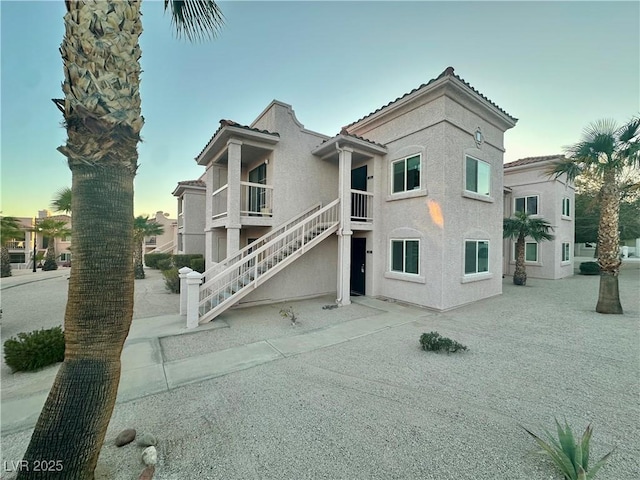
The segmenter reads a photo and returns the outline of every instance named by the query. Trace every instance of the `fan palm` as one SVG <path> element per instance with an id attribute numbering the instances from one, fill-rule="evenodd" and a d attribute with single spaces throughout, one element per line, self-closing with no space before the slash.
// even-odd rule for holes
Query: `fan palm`
<path id="1" fill-rule="evenodd" d="M 54 199 L 52 201 L 51 206 L 52 210 L 57 212 L 61 211 L 67 213 L 67 214 L 71 213 L 72 197 L 72 191 L 70 187 L 64 187 L 56 192 Z"/>
<path id="2" fill-rule="evenodd" d="M 45 262 L 43 266 L 43 270 L 56 270 L 58 267 L 56 262 L 55 243 L 55 238 L 63 238 L 71 234 L 71 230 L 67 226 L 67 222 L 62 220 L 58 220 L 54 218 L 45 218 L 43 219 L 38 219 L 36 228 L 33 230 L 40 232 L 43 238 L 47 238 L 47 251 L 45 255 Z"/>
<path id="3" fill-rule="evenodd" d="M 67 158 L 72 175 L 72 193 L 74 266 L 71 272 L 65 320 L 65 356 L 36 425 L 24 458 L 27 466 L 43 459 L 54 459 L 64 466 L 64 471 L 56 473 L 56 478 L 80 480 L 92 478 L 115 402 L 121 371 L 120 356 L 131 324 L 133 309 L 133 182 L 137 167 L 137 147 L 143 122 L 139 95 L 142 19 L 139 0 L 66 0 L 65 31 L 60 50 L 64 64 L 63 101 L 55 101 L 63 113 L 67 134 L 67 143 L 57 149 Z M 164 1 L 164 7 L 170 11 L 179 36 L 191 39 L 214 35 L 222 23 L 221 13 L 213 0 Z M 23 471 L 18 472 L 18 478 L 50 478 L 50 472 Z"/>
<path id="4" fill-rule="evenodd" d="M 626 124 L 620 127 L 612 120 L 602 120 L 594 122 L 585 128 L 581 141 L 568 147 L 568 158 L 553 165 L 549 173 L 556 178 L 565 174 L 569 180 L 574 180 L 580 175 L 585 173 L 601 181 L 598 197 L 600 206 L 598 233 L 598 263 L 600 267 L 600 284 L 596 311 L 600 313 L 623 314 L 619 293 L 618 276 L 621 262 L 619 256 L 619 219 L 620 201 L 624 191 L 621 177 L 628 168 L 636 169 L 640 167 L 640 118 L 636 117 Z"/>
<path id="5" fill-rule="evenodd" d="M 143 262 L 143 246 L 144 238 L 148 236 L 162 235 L 165 232 L 163 226 L 154 221 L 150 221 L 148 216 L 139 216 L 134 219 L 134 231 L 133 235 L 134 245 L 134 270 L 136 279 L 144 279 L 145 277 Z"/>
<path id="6" fill-rule="evenodd" d="M 11 270 L 11 259 L 7 245 L 10 240 L 17 238 L 23 238 L 24 234 L 19 222 L 15 217 L 5 216 L 0 217 L 0 242 L 1 250 L 0 254 L 1 258 L 0 263 L 0 277 L 7 277 L 12 275 Z"/>
<path id="7" fill-rule="evenodd" d="M 525 286 L 527 277 L 525 265 L 525 241 L 528 237 L 537 242 L 547 240 L 551 240 L 555 237 L 550 233 L 553 229 L 551 225 L 543 219 L 539 218 L 535 218 L 523 211 L 515 212 L 513 217 L 503 219 L 503 238 L 516 239 L 516 249 L 515 253 L 516 261 L 515 271 L 513 277 L 513 284 Z"/>

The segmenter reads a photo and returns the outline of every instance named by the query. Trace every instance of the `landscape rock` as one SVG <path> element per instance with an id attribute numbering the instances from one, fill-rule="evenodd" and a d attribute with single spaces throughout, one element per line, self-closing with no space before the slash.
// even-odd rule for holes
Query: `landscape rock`
<path id="1" fill-rule="evenodd" d="M 135 439 L 136 435 L 136 429 L 125 429 L 119 433 L 115 440 L 115 444 L 117 447 L 121 447 L 130 443 Z"/>
<path id="2" fill-rule="evenodd" d="M 137 438 L 137 444 L 144 447 L 155 446 L 157 445 L 157 440 L 155 436 L 149 433 L 144 433 L 144 434 Z"/>
<path id="3" fill-rule="evenodd" d="M 153 446 L 148 446 L 142 453 L 142 460 L 145 465 L 150 466 L 155 465 L 157 462 L 157 451 L 155 447 Z"/>
<path id="4" fill-rule="evenodd" d="M 138 480 L 150 480 L 152 479 L 155 472 L 155 466 L 151 465 L 147 465 L 143 470 L 138 478 Z"/>

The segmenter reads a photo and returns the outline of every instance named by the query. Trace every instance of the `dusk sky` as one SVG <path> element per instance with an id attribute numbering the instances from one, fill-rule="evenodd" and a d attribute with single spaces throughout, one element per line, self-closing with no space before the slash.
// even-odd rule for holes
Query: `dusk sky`
<path id="1" fill-rule="evenodd" d="M 439 75 L 447 66 L 454 66 L 455 73 L 520 121 L 506 133 L 505 162 L 525 157 L 562 153 L 565 146 L 578 141 L 585 125 L 600 118 L 612 118 L 622 124 L 640 111 L 640 2 L 219 2 L 226 22 L 217 40 L 193 44 L 176 39 L 161 1 L 145 0 L 143 6 L 141 105 L 145 119 L 135 194 L 135 214 L 152 214 L 161 209 L 176 217 L 176 199 L 171 194 L 178 181 L 198 178 L 204 171 L 193 160 L 209 140 L 223 118 L 249 125 L 273 98 L 292 105 L 299 121 L 308 129 L 328 135 Z M 62 63 L 58 49 L 63 36 L 64 1 L 1 1 L 1 95 L 2 215 L 33 217 L 39 210 L 48 208 L 56 190 L 72 184 L 65 158 L 55 149 L 66 141 L 61 115 L 50 99 L 61 98 Z"/>

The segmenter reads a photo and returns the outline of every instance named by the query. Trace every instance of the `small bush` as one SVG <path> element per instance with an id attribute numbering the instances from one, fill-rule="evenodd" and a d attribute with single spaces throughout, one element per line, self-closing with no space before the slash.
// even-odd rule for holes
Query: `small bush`
<path id="1" fill-rule="evenodd" d="M 467 347 L 447 337 L 442 337 L 438 332 L 432 332 L 428 333 L 423 333 L 420 338 L 420 343 L 424 351 L 437 351 L 435 352 L 445 351 L 448 353 L 452 353 L 461 350 L 467 350 Z"/>
<path id="2" fill-rule="evenodd" d="M 64 360 L 65 343 L 64 336 L 61 326 L 56 328 L 38 330 L 27 333 L 22 332 L 17 334 L 17 338 L 13 337 L 4 342 L 4 351 L 5 363 L 14 371 L 33 371 Z"/>
<path id="3" fill-rule="evenodd" d="M 165 258 L 167 259 L 162 259 L 157 262 L 157 268 L 162 271 L 165 272 L 163 271 L 169 270 L 174 267 L 174 266 L 171 259 L 169 258 Z"/>
<path id="4" fill-rule="evenodd" d="M 158 269 L 158 261 L 165 259 L 170 259 L 172 254 L 166 253 L 150 253 L 144 255 L 144 262 L 149 268 Z"/>
<path id="5" fill-rule="evenodd" d="M 296 327 L 298 318 L 296 313 L 292 306 L 287 307 L 280 310 L 280 313 L 283 318 L 288 318 L 291 320 L 291 324 Z"/>
<path id="6" fill-rule="evenodd" d="M 597 262 L 582 262 L 579 266 L 579 270 L 581 274 L 586 275 L 598 275 L 600 272 L 600 268 Z"/>
<path id="7" fill-rule="evenodd" d="M 180 293 L 180 284 L 179 273 L 177 268 L 173 267 L 162 271 L 165 281 L 165 285 L 168 290 L 173 293 Z"/>
<path id="8" fill-rule="evenodd" d="M 200 258 L 204 259 L 202 254 L 177 254 L 172 256 L 174 266 L 178 269 L 185 267 L 191 268 L 191 261 L 194 259 Z"/>
<path id="9" fill-rule="evenodd" d="M 47 250 L 47 251 L 44 264 L 42 268 L 43 271 L 48 271 L 57 270 L 58 268 L 56 261 L 55 253 L 51 250 Z"/>
<path id="10" fill-rule="evenodd" d="M 204 258 L 200 257 L 201 258 L 195 258 L 191 259 L 190 266 L 191 269 L 200 273 L 204 273 L 205 269 L 205 262 Z"/>

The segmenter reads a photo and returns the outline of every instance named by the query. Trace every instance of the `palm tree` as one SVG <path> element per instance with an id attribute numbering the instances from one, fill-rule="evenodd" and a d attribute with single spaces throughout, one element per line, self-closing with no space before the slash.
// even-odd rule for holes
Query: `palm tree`
<path id="1" fill-rule="evenodd" d="M 11 259 L 7 245 L 10 240 L 17 238 L 23 238 L 24 234 L 19 222 L 15 217 L 5 216 L 0 217 L 0 243 L 1 247 L 0 258 L 0 277 L 8 277 L 12 275 L 11 270 Z"/>
<path id="2" fill-rule="evenodd" d="M 120 356 L 132 321 L 134 280 L 132 259 L 133 233 L 133 182 L 137 167 L 137 147 L 143 122 L 140 104 L 140 35 L 142 31 L 140 0 L 66 0 L 65 32 L 60 49 L 64 66 L 64 101 L 54 101 L 63 113 L 68 139 L 58 150 L 67 158 L 72 175 L 72 197 L 74 262 L 69 281 L 69 291 L 64 323 L 66 349 L 64 359 L 36 425 L 24 458 L 29 466 L 43 459 L 56 459 L 64 468 L 55 478 L 82 480 L 92 478 L 115 402 L 121 371 Z M 214 36 L 222 21 L 221 12 L 212 0 L 164 1 L 164 8 L 170 10 L 178 35 L 190 39 Z M 17 478 L 50 478 L 50 473 L 21 470 Z"/>
<path id="3" fill-rule="evenodd" d="M 164 227 L 155 221 L 150 221 L 148 216 L 139 216 L 134 219 L 134 231 L 133 235 L 134 245 L 134 271 L 136 279 L 144 279 L 145 277 L 143 262 L 143 246 L 144 238 L 148 236 L 161 235 L 164 233 Z"/>
<path id="4" fill-rule="evenodd" d="M 56 270 L 58 267 L 56 262 L 55 243 L 55 238 L 63 238 L 71 234 L 71 230 L 67 226 L 67 222 L 53 218 L 46 218 L 37 220 L 36 226 L 33 230 L 41 233 L 43 238 L 47 240 L 47 250 L 45 256 L 45 262 L 43 266 L 43 271 L 52 270 Z"/>
<path id="5" fill-rule="evenodd" d="M 516 239 L 516 250 L 515 254 L 516 260 L 516 265 L 513 277 L 513 284 L 525 286 L 527 277 L 525 265 L 525 241 L 527 237 L 537 242 L 547 240 L 551 240 L 555 237 L 550 233 L 553 229 L 551 225 L 543 219 L 539 218 L 533 218 L 523 210 L 515 213 L 513 217 L 503 219 L 503 238 Z"/>
<path id="6" fill-rule="evenodd" d="M 57 212 L 61 211 L 67 213 L 67 214 L 71 213 L 72 197 L 72 191 L 70 187 L 64 187 L 56 192 L 54 199 L 52 201 L 51 206 L 52 210 Z"/>
<path id="7" fill-rule="evenodd" d="M 619 257 L 619 214 L 621 197 L 624 191 L 622 177 L 629 168 L 636 169 L 640 167 L 640 117 L 635 117 L 628 123 L 619 127 L 615 121 L 608 119 L 596 121 L 585 128 L 582 139 L 578 143 L 567 147 L 568 158 L 553 165 L 549 173 L 557 178 L 562 175 L 573 181 L 581 174 L 586 174 L 601 181 L 601 186 L 598 193 L 600 208 L 598 232 L 598 263 L 600 267 L 600 278 L 599 295 L 596 307 L 598 313 L 623 314 L 619 293 L 618 277 L 621 261 Z"/>

